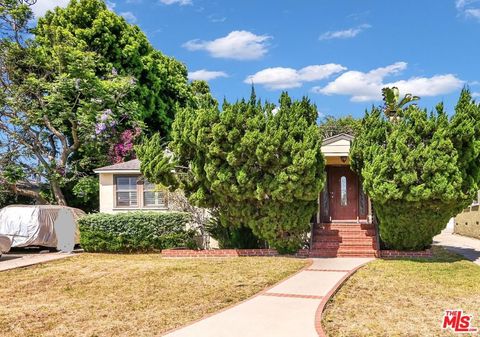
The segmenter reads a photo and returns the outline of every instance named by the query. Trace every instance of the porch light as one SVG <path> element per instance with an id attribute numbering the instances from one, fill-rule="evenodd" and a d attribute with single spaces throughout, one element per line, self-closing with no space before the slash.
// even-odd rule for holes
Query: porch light
<path id="1" fill-rule="evenodd" d="M 347 161 L 348 157 L 346 156 L 341 156 L 340 158 L 343 164 L 344 163 Z"/>

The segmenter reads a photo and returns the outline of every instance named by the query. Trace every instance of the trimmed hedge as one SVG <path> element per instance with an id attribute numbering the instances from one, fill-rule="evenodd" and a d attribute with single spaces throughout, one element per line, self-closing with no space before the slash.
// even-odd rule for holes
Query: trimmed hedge
<path id="1" fill-rule="evenodd" d="M 379 221 L 379 234 L 385 248 L 397 250 L 410 250 L 417 251 L 426 249 L 432 244 L 434 236 L 438 235 L 443 230 L 450 219 L 451 215 L 444 211 L 445 208 L 450 209 L 456 206 L 453 204 L 449 205 L 444 202 L 437 202 L 433 201 L 427 202 L 407 202 L 403 201 L 390 201 L 385 204 L 374 203 L 374 208 Z"/>
<path id="2" fill-rule="evenodd" d="M 186 213 L 172 212 L 125 212 L 127 213 L 109 214 L 98 213 L 88 215 L 79 219 L 79 226 L 81 235 L 80 240 L 80 244 L 85 251 L 92 252 L 141 252 L 156 251 L 169 248 L 183 247 L 196 248 L 196 244 L 194 239 L 195 231 L 186 229 L 186 225 L 190 219 L 190 215 Z"/>

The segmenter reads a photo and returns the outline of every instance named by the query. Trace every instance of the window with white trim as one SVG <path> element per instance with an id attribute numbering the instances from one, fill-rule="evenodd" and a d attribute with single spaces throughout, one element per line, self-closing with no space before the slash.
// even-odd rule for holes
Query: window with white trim
<path id="1" fill-rule="evenodd" d="M 116 207 L 134 207 L 138 206 L 137 180 L 137 176 L 116 176 Z"/>
<path id="2" fill-rule="evenodd" d="M 147 207 L 166 207 L 166 195 L 164 191 L 160 191 L 155 184 L 151 183 L 145 179 L 144 181 L 143 190 L 143 194 L 144 206 Z"/>

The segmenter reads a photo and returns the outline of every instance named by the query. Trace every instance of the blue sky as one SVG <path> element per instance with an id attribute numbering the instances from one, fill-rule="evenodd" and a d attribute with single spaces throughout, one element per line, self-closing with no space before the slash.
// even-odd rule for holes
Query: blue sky
<path id="1" fill-rule="evenodd" d="M 191 77 L 208 80 L 214 95 L 219 99 L 235 100 L 250 95 L 250 83 L 254 82 L 258 97 L 276 102 L 282 90 L 286 90 L 294 97 L 299 98 L 306 95 L 316 104 L 320 113 L 338 117 L 350 114 L 359 118 L 372 104 L 380 104 L 380 88 L 388 84 L 398 86 L 402 92 L 421 96 L 420 105 L 431 109 L 442 100 L 451 113 L 462 87 L 468 84 L 475 95 L 480 96 L 480 0 L 405 0 L 398 2 L 365 0 L 361 1 L 267 0 L 115 0 L 107 2 L 111 8 L 130 22 L 139 25 L 156 48 L 186 64 Z M 65 5 L 67 0 L 39 0 L 34 9 L 38 16 L 58 4 Z"/>

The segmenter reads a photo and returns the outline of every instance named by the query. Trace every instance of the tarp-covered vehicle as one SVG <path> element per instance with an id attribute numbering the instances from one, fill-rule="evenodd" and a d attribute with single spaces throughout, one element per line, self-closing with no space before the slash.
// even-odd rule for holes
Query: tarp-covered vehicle
<path id="1" fill-rule="evenodd" d="M 51 205 L 12 205 L 0 209 L 0 234 L 8 237 L 11 241 L 11 247 L 43 246 L 53 248 L 57 247 L 57 237 L 55 231 L 55 223 L 61 210 L 64 210 L 71 214 L 76 225 L 78 219 L 85 214 L 82 210 L 65 206 Z M 77 224 L 76 226 L 75 237 L 75 244 L 79 244 L 80 235 Z"/>
<path id="2" fill-rule="evenodd" d="M 7 253 L 10 250 L 11 246 L 11 241 L 9 237 L 4 235 L 0 235 L 0 257 L 1 257 L 3 253 Z"/>

